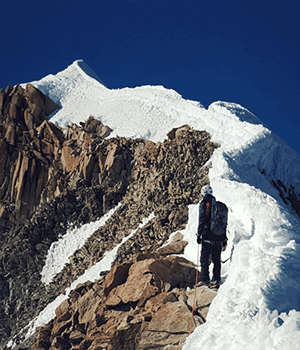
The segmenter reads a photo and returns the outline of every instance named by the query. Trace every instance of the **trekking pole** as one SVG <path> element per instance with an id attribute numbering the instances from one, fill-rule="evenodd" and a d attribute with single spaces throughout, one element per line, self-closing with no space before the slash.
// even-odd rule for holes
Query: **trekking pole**
<path id="1" fill-rule="evenodd" d="M 193 324 L 193 316 L 195 307 L 196 299 L 196 293 L 198 281 L 198 277 L 199 269 L 198 271 L 199 264 L 198 266 L 199 258 L 200 245 L 198 243 L 197 254 L 197 259 L 196 272 L 195 289 L 193 304 L 191 318 L 190 330 L 189 334 L 193 333 L 192 332 Z"/>

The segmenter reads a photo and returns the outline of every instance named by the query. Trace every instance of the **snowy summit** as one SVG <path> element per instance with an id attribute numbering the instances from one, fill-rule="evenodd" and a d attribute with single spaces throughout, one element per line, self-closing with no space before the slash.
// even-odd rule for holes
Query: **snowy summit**
<path id="1" fill-rule="evenodd" d="M 209 173 L 210 183 L 217 199 L 227 204 L 230 209 L 228 231 L 229 244 L 222 256 L 223 260 L 230 258 L 222 267 L 222 284 L 210 308 L 206 323 L 200 326 L 187 338 L 184 350 L 246 349 L 253 350 L 300 349 L 300 219 L 289 199 L 292 193 L 299 201 L 300 187 L 300 158 L 287 144 L 282 141 L 249 111 L 238 104 L 218 101 L 213 103 L 206 109 L 198 102 L 183 99 L 178 93 L 160 86 L 145 86 L 112 90 L 107 88 L 96 75 L 82 60 L 78 60 L 63 71 L 31 83 L 62 107 L 50 117 L 52 122 L 63 127 L 86 120 L 91 114 L 113 130 L 112 136 L 149 139 L 155 142 L 163 141 L 170 129 L 187 124 L 197 130 L 206 130 L 220 147 L 214 152 Z M 197 227 L 197 204 L 189 207 L 189 221 L 186 229 L 181 232 L 189 243 L 185 250 L 185 257 L 197 264 L 197 245 L 195 235 Z M 58 244 L 50 249 L 45 267 L 50 276 L 54 275 L 68 257 L 55 254 Z M 68 296 L 67 294 L 51 305 L 30 325 L 29 330 L 50 320 L 56 305 Z M 95 278 L 90 269 L 81 280 Z M 105 270 L 113 259 L 106 255 Z M 89 227 L 84 226 L 86 239 Z M 70 247 L 75 239 L 70 238 L 69 243 Z"/>

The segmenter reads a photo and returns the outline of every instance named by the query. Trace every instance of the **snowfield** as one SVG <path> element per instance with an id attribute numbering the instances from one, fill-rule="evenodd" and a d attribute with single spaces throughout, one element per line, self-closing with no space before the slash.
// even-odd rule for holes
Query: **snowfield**
<path id="1" fill-rule="evenodd" d="M 300 349 L 300 219 L 290 207 L 284 203 L 279 194 L 269 181 L 280 181 L 288 188 L 292 185 L 296 193 L 300 193 L 300 158 L 291 148 L 273 133 L 253 114 L 238 104 L 218 101 L 212 104 L 206 109 L 198 102 L 183 99 L 178 93 L 160 86 L 146 86 L 113 90 L 107 89 L 97 76 L 82 60 L 78 60 L 62 72 L 32 83 L 63 108 L 51 115 L 51 121 L 63 127 L 71 123 L 85 121 L 91 114 L 113 129 L 113 136 L 140 137 L 154 141 L 163 141 L 167 134 L 172 128 L 187 124 L 196 129 L 209 131 L 213 141 L 220 145 L 212 157 L 209 178 L 216 198 L 226 203 L 230 209 L 228 230 L 229 244 L 222 256 L 223 260 L 230 258 L 222 267 L 222 285 L 210 308 L 206 324 L 198 327 L 187 339 L 184 350 L 247 349 L 252 350 L 291 350 Z M 80 228 L 86 232 L 77 231 L 60 239 L 66 243 L 57 242 L 50 248 L 42 279 L 46 284 L 61 269 L 68 259 L 59 248 L 62 243 L 71 246 L 75 241 L 73 235 L 88 237 L 99 223 Z M 189 221 L 185 230 L 181 231 L 189 243 L 185 251 L 185 257 L 197 263 L 197 246 L 195 238 L 198 216 L 198 205 L 190 205 L 189 210 Z M 60 297 L 29 325 L 28 335 L 32 334 L 35 326 L 48 322 L 54 315 L 54 308 L 68 295 Z M 94 267 L 99 277 L 99 272 L 110 268 L 115 252 L 110 252 Z M 91 272 L 87 273 L 71 285 L 69 292 L 77 283 L 94 278 Z"/>

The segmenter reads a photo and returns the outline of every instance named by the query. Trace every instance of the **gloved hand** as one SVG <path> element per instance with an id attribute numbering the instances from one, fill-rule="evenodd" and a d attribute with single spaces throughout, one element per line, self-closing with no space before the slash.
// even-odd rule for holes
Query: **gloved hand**
<path id="1" fill-rule="evenodd" d="M 222 251 L 225 251 L 227 246 L 228 239 L 227 238 L 223 241 L 222 246 Z"/>
<path id="2" fill-rule="evenodd" d="M 201 235 L 197 235 L 197 244 L 201 244 L 202 243 L 202 239 Z"/>

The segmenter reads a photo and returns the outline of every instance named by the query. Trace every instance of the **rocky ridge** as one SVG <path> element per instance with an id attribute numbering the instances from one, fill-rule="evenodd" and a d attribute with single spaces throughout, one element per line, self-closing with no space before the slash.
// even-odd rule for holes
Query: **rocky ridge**
<path id="1" fill-rule="evenodd" d="M 205 286 L 198 287 L 196 295 L 194 289 L 185 289 L 195 284 L 195 266 L 185 259 L 177 256 L 164 257 L 156 253 L 141 253 L 136 255 L 130 260 L 115 265 L 106 276 L 96 281 L 78 285 L 69 295 L 69 299 L 65 300 L 55 311 L 56 317 L 48 324 L 37 329 L 37 334 L 32 349 L 83 349 L 139 350 L 154 349 L 169 350 L 180 350 L 189 334 L 196 326 L 204 323 L 206 318 L 210 303 L 216 295 L 216 291 L 212 290 Z M 193 316 L 191 309 L 195 305 Z"/>
<path id="2" fill-rule="evenodd" d="M 14 336 L 50 302 L 61 293 L 89 267 L 100 261 L 106 251 L 112 249 L 137 228 L 144 218 L 154 212 L 154 217 L 119 249 L 114 265 L 121 264 L 141 252 L 154 252 L 164 244 L 172 233 L 184 228 L 188 218 L 188 205 L 199 201 L 201 187 L 208 181 L 206 164 L 217 146 L 211 143 L 208 132 L 195 130 L 186 125 L 170 131 L 165 142 L 155 143 L 141 139 L 107 138 L 111 130 L 91 116 L 79 126 L 74 124 L 63 130 L 46 119 L 58 106 L 28 83 L 26 89 L 9 87 L 0 93 L 0 145 L 2 149 L 0 183 L 1 192 L 0 205 L 1 248 L 0 253 L 0 279 L 1 293 L 0 316 L 3 321 L 0 326 L 1 346 Z M 57 274 L 49 285 L 45 286 L 39 279 L 49 246 L 70 228 L 95 220 L 122 202 L 120 206 L 112 217 L 88 239 L 83 247 L 75 252 L 61 272 Z M 185 243 L 179 242 L 179 248 L 182 252 Z"/>

